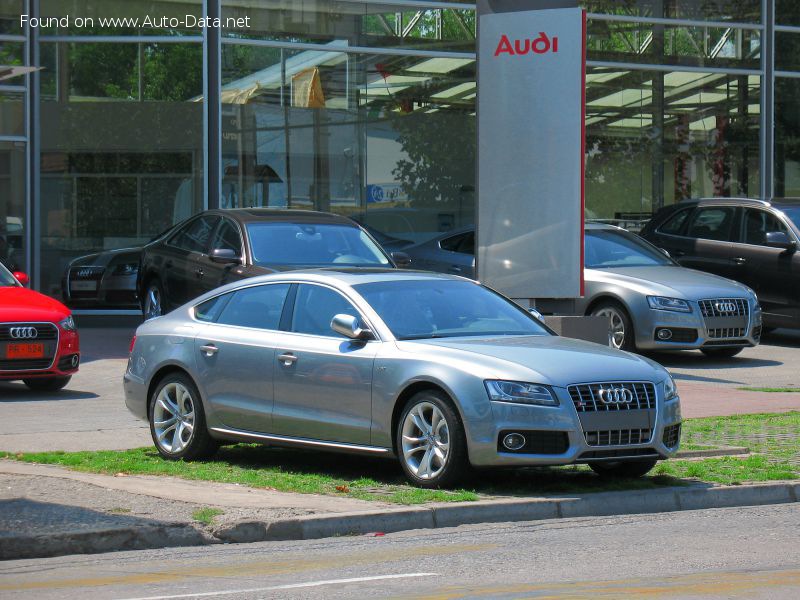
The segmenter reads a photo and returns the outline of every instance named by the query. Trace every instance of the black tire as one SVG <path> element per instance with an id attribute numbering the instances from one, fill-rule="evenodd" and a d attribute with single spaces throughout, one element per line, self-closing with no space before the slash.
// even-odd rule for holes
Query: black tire
<path id="1" fill-rule="evenodd" d="M 163 288 L 158 278 L 154 278 L 149 281 L 145 287 L 144 296 L 142 299 L 142 310 L 145 321 L 165 314 L 164 299 Z"/>
<path id="2" fill-rule="evenodd" d="M 447 395 L 437 390 L 427 390 L 418 393 L 409 399 L 402 412 L 395 431 L 396 447 L 399 461 L 408 480 L 417 487 L 432 489 L 452 487 L 464 478 L 469 466 L 466 438 L 461 418 Z M 443 465 L 436 456 L 439 467 L 436 472 L 426 476 L 419 476 L 413 462 L 419 453 L 415 451 L 407 460 L 404 450 L 404 428 L 410 413 L 418 408 L 424 412 L 432 406 L 436 408 L 446 423 L 446 440 L 449 447 Z M 423 457 L 418 462 L 417 467 L 421 466 L 422 460 L 431 452 L 429 464 L 433 465 L 436 440 L 441 444 L 442 437 L 435 435 L 431 440 L 429 450 L 423 450 Z M 418 447 L 422 447 L 426 444 L 422 443 Z M 421 434 L 418 439 L 423 439 Z M 436 430 L 441 433 L 441 429 Z"/>
<path id="3" fill-rule="evenodd" d="M 23 379 L 23 383 L 32 391 L 57 391 L 63 389 L 70 381 L 72 377 L 70 376 L 65 376 L 61 377 L 37 378 Z"/>
<path id="4" fill-rule="evenodd" d="M 744 347 L 738 347 L 734 348 L 721 348 L 705 349 L 701 349 L 701 352 L 710 358 L 731 358 L 737 355 L 743 351 Z"/>
<path id="5" fill-rule="evenodd" d="M 148 417 L 152 439 L 157 450 L 165 458 L 172 460 L 196 460 L 210 457 L 217 451 L 219 444 L 210 435 L 207 429 L 203 406 L 199 391 L 190 377 L 182 372 L 174 372 L 166 375 L 158 384 L 149 400 Z M 173 411 L 180 406 L 184 413 L 180 419 L 176 419 L 174 428 L 164 425 L 159 433 L 156 418 L 160 419 L 159 423 L 168 423 L 163 413 L 167 412 L 163 406 L 171 406 Z M 186 425 L 189 421 L 187 408 L 189 407 L 185 397 L 178 398 L 179 385 L 188 392 L 192 414 L 191 423 L 191 431 L 185 436 Z M 166 388 L 166 399 L 171 401 L 161 406 L 159 397 Z M 180 438 L 175 449 L 176 443 L 176 433 Z M 176 400 L 175 404 L 170 403 L 173 398 Z"/>
<path id="6" fill-rule="evenodd" d="M 657 459 L 648 459 L 646 460 L 633 460 L 613 462 L 597 462 L 589 463 L 590 468 L 597 474 L 602 477 L 611 479 L 628 478 L 638 478 L 643 476 L 649 472 L 657 463 Z"/>
<path id="7" fill-rule="evenodd" d="M 607 300 L 601 302 L 593 307 L 590 313 L 593 316 L 605 316 L 609 318 L 609 341 L 610 345 L 621 350 L 633 352 L 636 351 L 635 336 L 635 332 L 630 314 L 627 310 L 621 303 L 611 300 Z M 623 333 L 621 345 L 612 340 L 612 318 L 611 314 L 617 314 L 623 326 Z"/>

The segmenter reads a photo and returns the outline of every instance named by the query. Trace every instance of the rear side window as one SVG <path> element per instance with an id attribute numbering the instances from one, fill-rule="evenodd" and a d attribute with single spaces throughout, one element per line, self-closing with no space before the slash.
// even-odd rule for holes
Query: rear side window
<path id="1" fill-rule="evenodd" d="M 661 233 L 675 235 L 679 235 L 692 209 L 685 209 L 679 211 L 668 218 L 657 230 Z"/>
<path id="2" fill-rule="evenodd" d="M 211 299 L 195 307 L 195 318 L 201 321 L 208 322 L 212 322 L 215 320 L 230 298 L 231 294 L 224 294 Z"/>
<path id="3" fill-rule="evenodd" d="M 439 245 L 443 250 L 465 254 L 474 255 L 474 232 L 468 232 L 440 240 L 441 241 Z"/>
<path id="4" fill-rule="evenodd" d="M 698 209 L 694 214 L 686 234 L 687 236 L 696 238 L 723 241 L 729 241 L 730 237 L 731 226 L 734 220 L 735 211 L 735 207 L 709 207 Z"/>
<path id="5" fill-rule="evenodd" d="M 271 330 L 278 330 L 284 304 L 291 284 L 270 284 L 245 288 L 234 292 L 230 300 L 224 307 L 217 321 L 220 324 Z"/>

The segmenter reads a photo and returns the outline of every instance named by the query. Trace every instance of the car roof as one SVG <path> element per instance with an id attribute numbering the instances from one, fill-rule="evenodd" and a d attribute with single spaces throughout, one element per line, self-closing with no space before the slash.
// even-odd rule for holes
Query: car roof
<path id="1" fill-rule="evenodd" d="M 231 284 L 232 289 L 242 284 L 264 283 L 286 281 L 328 283 L 338 283 L 347 286 L 353 286 L 361 284 L 381 282 L 418 280 L 457 280 L 475 282 L 465 278 L 447 274 L 406 269 L 396 269 L 361 267 L 323 268 L 295 270 L 258 276 L 250 278 Z"/>
<path id="2" fill-rule="evenodd" d="M 312 224 L 337 224 L 358 227 L 357 223 L 346 217 L 326 212 L 307 210 L 271 208 L 235 208 L 233 209 L 213 209 L 206 211 L 206 214 L 215 214 L 229 216 L 243 223 L 264 221 L 301 223 Z"/>

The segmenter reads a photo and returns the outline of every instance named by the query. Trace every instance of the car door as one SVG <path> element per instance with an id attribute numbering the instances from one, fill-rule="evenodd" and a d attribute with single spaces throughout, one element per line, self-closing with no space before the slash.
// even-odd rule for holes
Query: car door
<path id="1" fill-rule="evenodd" d="M 344 313 L 363 319 L 356 308 L 340 292 L 322 285 L 302 283 L 297 285 L 292 311 L 283 328 L 288 330 L 280 334 L 275 357 L 276 370 L 274 379 L 275 393 L 273 420 L 276 433 L 287 436 L 356 444 L 368 444 L 370 440 L 371 418 L 371 394 L 373 365 L 379 341 L 354 341 L 335 333 L 329 326 L 334 315 Z"/>
<path id="2" fill-rule="evenodd" d="M 238 274 L 243 254 L 243 245 L 241 232 L 239 226 L 232 220 L 226 217 L 222 217 L 212 235 L 208 251 L 199 254 L 196 258 L 197 267 L 196 272 L 199 282 L 199 286 L 203 292 L 210 291 L 220 286 L 242 278 Z M 213 261 L 209 253 L 215 249 L 222 249 L 231 251 L 241 259 L 239 263 Z"/>
<path id="3" fill-rule="evenodd" d="M 162 247 L 162 261 L 159 270 L 164 292 L 165 301 L 169 309 L 179 306 L 198 296 L 204 291 L 199 280 L 197 258 L 207 250 L 211 234 L 220 218 L 214 215 L 203 215 L 191 220 L 172 235 Z"/>
<path id="4" fill-rule="evenodd" d="M 267 433 L 272 432 L 273 378 L 275 366 L 275 345 L 282 312 L 291 284 L 276 283 L 250 286 L 205 302 L 195 309 L 195 318 L 206 323 L 195 338 L 195 353 L 199 384 L 216 421 L 227 427 L 239 430 Z"/>
<path id="5" fill-rule="evenodd" d="M 738 271 L 733 261 L 733 251 L 731 237 L 738 228 L 739 210 L 733 206 L 712 205 L 698 207 L 690 217 L 685 236 L 686 242 L 679 245 L 673 245 L 669 250 L 673 257 L 683 266 L 734 279 Z"/>
<path id="6" fill-rule="evenodd" d="M 474 231 L 468 231 L 440 240 L 438 252 L 431 259 L 431 270 L 468 277 L 474 277 Z"/>
<path id="7" fill-rule="evenodd" d="M 751 287 L 755 291 L 764 310 L 769 313 L 790 317 L 798 316 L 797 298 L 800 293 L 800 254 L 790 249 L 771 247 L 767 245 L 767 233 L 782 233 L 790 240 L 795 240 L 794 236 L 777 215 L 759 208 L 746 208 L 744 214 L 740 243 L 734 243 L 733 259 L 741 273 L 735 278 Z"/>

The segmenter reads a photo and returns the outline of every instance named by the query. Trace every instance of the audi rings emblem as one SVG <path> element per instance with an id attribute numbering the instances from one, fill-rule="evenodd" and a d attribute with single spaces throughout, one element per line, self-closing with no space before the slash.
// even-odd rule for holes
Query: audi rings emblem
<path id="1" fill-rule="evenodd" d="M 601 401 L 605 404 L 630 404 L 633 400 L 633 393 L 630 389 L 622 388 L 601 388 L 598 393 Z"/>
<path id="2" fill-rule="evenodd" d="M 94 272 L 90 269 L 81 269 L 76 273 L 77 277 L 82 278 L 86 278 L 90 277 L 93 273 Z"/>
<path id="3" fill-rule="evenodd" d="M 13 327 L 9 329 L 9 334 L 12 339 L 34 339 L 38 337 L 38 330 L 34 327 Z"/>
<path id="4" fill-rule="evenodd" d="M 733 313 L 737 311 L 737 305 L 733 302 L 727 301 L 722 302 L 716 302 L 715 307 L 718 312 L 725 313 Z"/>

